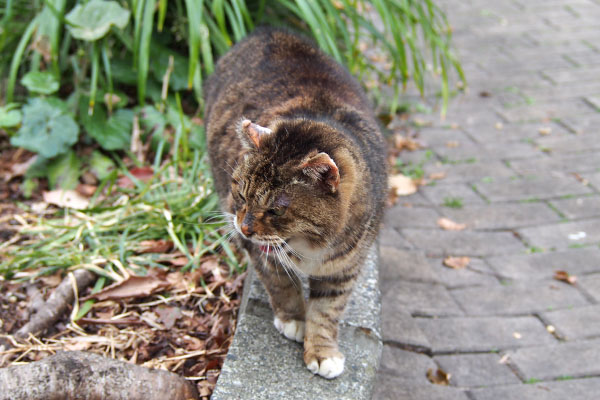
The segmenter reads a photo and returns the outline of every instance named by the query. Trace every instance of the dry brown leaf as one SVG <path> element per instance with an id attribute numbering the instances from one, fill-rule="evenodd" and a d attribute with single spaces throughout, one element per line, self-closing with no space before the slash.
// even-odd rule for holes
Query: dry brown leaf
<path id="1" fill-rule="evenodd" d="M 469 264 L 470 262 L 470 258 L 468 257 L 455 257 L 449 256 L 444 259 L 443 264 L 444 265 L 450 268 L 455 269 L 462 269 L 466 268 Z"/>
<path id="2" fill-rule="evenodd" d="M 417 190 L 417 186 L 413 179 L 402 174 L 397 174 L 389 177 L 389 186 L 392 192 L 397 196 L 406 196 L 415 193 Z"/>
<path id="3" fill-rule="evenodd" d="M 428 380 L 432 383 L 445 386 L 449 385 L 450 377 L 451 379 L 451 374 L 450 374 L 439 368 L 435 371 L 431 368 L 427 370 L 426 376 Z"/>
<path id="4" fill-rule="evenodd" d="M 74 190 L 68 190 L 58 189 L 56 190 L 43 192 L 43 198 L 46 203 L 52 204 L 63 208 L 84 209 L 89 205 L 89 200 L 82 196 Z"/>
<path id="5" fill-rule="evenodd" d="M 396 133 L 393 138 L 394 144 L 395 149 L 400 150 L 404 150 L 413 151 L 422 148 L 421 144 L 415 140 L 409 137 L 404 136 L 400 134 Z"/>
<path id="6" fill-rule="evenodd" d="M 498 130 L 502 130 L 503 128 L 503 124 L 500 122 L 496 122 L 495 124 L 495 128 Z"/>
<path id="7" fill-rule="evenodd" d="M 166 240 L 143 240 L 137 244 L 135 251 L 142 254 L 147 253 L 165 253 L 171 250 L 174 245 L 172 241 Z"/>
<path id="8" fill-rule="evenodd" d="M 76 190 L 78 193 L 85 197 L 92 197 L 97 189 L 97 186 L 95 185 L 81 183 L 77 186 Z"/>
<path id="9" fill-rule="evenodd" d="M 159 306 L 154 310 L 158 315 L 158 321 L 164 325 L 166 329 L 170 329 L 174 326 L 176 321 L 183 316 L 180 308 L 178 307 Z"/>
<path id="10" fill-rule="evenodd" d="M 92 298 L 102 301 L 109 300 L 115 300 L 127 298 L 147 297 L 152 294 L 160 291 L 170 286 L 170 284 L 167 280 L 164 271 L 160 271 L 146 276 L 131 276 L 124 280 L 111 285 L 97 293 L 82 298 L 82 300 L 86 300 Z"/>
<path id="11" fill-rule="evenodd" d="M 552 131 L 550 127 L 540 127 L 538 131 L 540 135 L 549 135 L 551 132 Z"/>
<path id="12" fill-rule="evenodd" d="M 443 217 L 438 219 L 437 223 L 442 229 L 446 230 L 459 231 L 464 230 L 467 226 L 466 224 L 458 223 L 455 222 L 447 218 Z"/>
<path id="13" fill-rule="evenodd" d="M 144 167 L 134 167 L 129 170 L 130 174 L 139 180 L 143 182 L 147 182 L 153 177 L 154 173 L 153 168 L 148 166 Z M 123 188 L 131 188 L 135 187 L 133 181 L 127 176 L 121 176 L 117 181 L 118 187 Z"/>
<path id="14" fill-rule="evenodd" d="M 557 280 L 565 282 L 572 285 L 576 284 L 577 278 L 576 276 L 571 275 L 567 272 L 562 270 L 556 270 L 554 274 L 553 278 Z"/>
<path id="15" fill-rule="evenodd" d="M 36 155 L 30 157 L 27 161 L 20 163 L 15 163 L 11 165 L 10 172 L 4 173 L 4 180 L 8 182 L 13 178 L 23 176 L 32 164 L 37 160 L 38 156 Z"/>
<path id="16" fill-rule="evenodd" d="M 450 141 L 446 142 L 446 147 L 451 148 L 456 148 L 460 146 L 460 143 L 457 141 Z"/>
<path id="17" fill-rule="evenodd" d="M 436 172 L 429 174 L 429 179 L 432 180 L 439 180 L 443 179 L 447 176 L 446 172 Z"/>

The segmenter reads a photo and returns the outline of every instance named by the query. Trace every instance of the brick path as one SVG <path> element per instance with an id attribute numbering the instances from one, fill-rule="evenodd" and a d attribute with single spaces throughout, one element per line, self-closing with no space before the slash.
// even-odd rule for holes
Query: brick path
<path id="1" fill-rule="evenodd" d="M 402 198 L 387 214 L 381 239 L 384 353 L 374 399 L 454 400 L 547 399 L 588 400 L 600 396 L 600 166 L 600 0 L 445 0 L 440 2 L 447 11 L 455 33 L 454 39 L 469 80 L 470 92 L 453 99 L 446 122 L 440 122 L 435 114 L 418 116 L 434 124 L 421 130 L 420 137 L 434 154 L 424 165 L 425 174 L 446 171 L 447 177 L 423 188 L 415 195 Z M 426 370 L 441 368 L 451 374 L 450 386 L 433 385 L 426 379 Z M 442 266 L 444 256 L 470 256 L 472 262 L 466 270 L 455 270 Z M 440 216 L 468 226 L 465 231 L 444 231 L 435 223 Z M 576 286 L 552 279 L 556 270 L 564 270 L 577 277 Z M 402 154 L 413 162 L 425 157 L 425 151 Z"/>

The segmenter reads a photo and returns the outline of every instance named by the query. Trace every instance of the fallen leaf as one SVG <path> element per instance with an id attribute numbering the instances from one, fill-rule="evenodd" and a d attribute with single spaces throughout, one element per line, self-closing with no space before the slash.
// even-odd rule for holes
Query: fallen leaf
<path id="1" fill-rule="evenodd" d="M 166 329 L 171 329 L 174 325 L 177 320 L 182 317 L 182 313 L 180 308 L 176 307 L 160 306 L 155 309 L 155 311 L 158 315 L 158 321 L 164 325 Z"/>
<path id="2" fill-rule="evenodd" d="M 514 332 L 513 335 L 514 338 L 517 339 L 521 339 L 522 337 L 522 335 L 518 332 Z"/>
<path id="3" fill-rule="evenodd" d="M 146 297 L 152 294 L 160 291 L 170 286 L 170 284 L 167 280 L 164 271 L 152 270 L 158 272 L 144 276 L 131 276 L 124 280 L 111 285 L 97 293 L 81 298 L 85 300 L 92 298 L 96 299 L 100 301 L 130 298 Z"/>
<path id="4" fill-rule="evenodd" d="M 450 141 L 446 142 L 446 147 L 450 148 L 454 148 L 459 147 L 460 143 L 457 141 Z"/>
<path id="5" fill-rule="evenodd" d="M 506 354 L 501 357 L 501 359 L 497 362 L 500 364 L 505 364 L 509 361 L 510 357 L 508 354 Z"/>
<path id="6" fill-rule="evenodd" d="M 445 230 L 458 231 L 464 230 L 467 226 L 466 224 L 457 223 L 447 218 L 443 217 L 438 219 L 437 223 L 441 228 Z"/>
<path id="7" fill-rule="evenodd" d="M 64 208 L 83 209 L 87 208 L 89 204 L 89 200 L 85 198 L 75 191 L 73 190 L 68 190 L 58 189 L 56 190 L 43 192 L 43 198 L 45 202 L 51 204 Z"/>
<path id="8" fill-rule="evenodd" d="M 500 122 L 496 122 L 495 125 L 495 129 L 500 130 L 504 129 L 503 128 L 503 124 Z"/>
<path id="9" fill-rule="evenodd" d="M 136 167 L 129 170 L 129 173 L 139 180 L 143 182 L 147 182 L 154 176 L 154 172 L 152 167 Z M 133 181 L 127 176 L 122 176 L 117 180 L 117 185 L 122 188 L 131 188 L 135 187 Z"/>
<path id="10" fill-rule="evenodd" d="M 27 161 L 20 163 L 16 163 L 12 165 L 10 171 L 4 175 L 4 180 L 8 182 L 13 178 L 23 176 L 32 164 L 37 160 L 38 156 L 36 155 L 30 157 Z"/>
<path id="11" fill-rule="evenodd" d="M 538 131 L 540 135 L 549 135 L 551 132 L 552 131 L 550 127 L 540 127 Z"/>
<path id="12" fill-rule="evenodd" d="M 451 379 L 451 374 L 447 373 L 443 370 L 439 368 L 435 371 L 431 368 L 427 370 L 426 376 L 428 380 L 432 383 L 445 386 L 449 385 L 450 377 Z"/>
<path id="13" fill-rule="evenodd" d="M 397 196 L 406 196 L 415 193 L 417 190 L 417 186 L 413 179 L 402 174 L 397 174 L 389 177 L 389 186 L 392 192 Z"/>
<path id="14" fill-rule="evenodd" d="M 470 258 L 468 257 L 455 257 L 449 256 L 444 259 L 443 264 L 444 265 L 450 268 L 455 269 L 462 269 L 466 268 L 469 264 L 470 262 Z"/>
<path id="15" fill-rule="evenodd" d="M 77 187 L 76 190 L 78 193 L 85 197 L 89 197 L 93 196 L 98 186 L 89 184 L 84 184 L 80 183 Z"/>
<path id="16" fill-rule="evenodd" d="M 481 97 L 488 98 L 486 97 L 490 97 L 493 95 L 488 91 L 487 91 L 483 90 L 485 91 L 480 91 L 479 96 Z"/>
<path id="17" fill-rule="evenodd" d="M 422 148 L 421 144 L 415 140 L 409 137 L 404 136 L 400 134 L 395 134 L 393 139 L 394 143 L 394 147 L 398 150 L 404 150 L 413 151 Z"/>
<path id="18" fill-rule="evenodd" d="M 556 330 L 554 326 L 552 325 L 547 325 L 546 328 L 547 331 L 552 334 L 555 333 Z"/>
<path id="19" fill-rule="evenodd" d="M 144 240 L 139 242 L 136 246 L 135 251 L 140 254 L 151 253 L 165 253 L 171 250 L 174 245 L 172 241 L 166 240 Z"/>
<path id="20" fill-rule="evenodd" d="M 557 280 L 565 282 L 572 285 L 576 284 L 577 278 L 576 276 L 571 275 L 567 272 L 562 270 L 556 270 L 554 274 L 553 278 Z"/>
<path id="21" fill-rule="evenodd" d="M 429 179 L 432 180 L 439 180 L 443 179 L 447 176 L 446 172 L 434 172 L 429 175 Z"/>
<path id="22" fill-rule="evenodd" d="M 573 176 L 581 183 L 586 186 L 589 185 L 589 181 L 581 176 L 579 173 L 573 173 Z"/>

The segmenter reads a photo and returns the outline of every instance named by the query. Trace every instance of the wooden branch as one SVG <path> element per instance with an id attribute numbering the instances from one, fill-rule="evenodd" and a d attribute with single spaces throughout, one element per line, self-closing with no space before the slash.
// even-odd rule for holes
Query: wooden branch
<path id="1" fill-rule="evenodd" d="M 77 352 L 61 352 L 37 362 L 0 369 L 0 400 L 43 400 L 76 399 L 99 400 L 197 400 L 198 396 L 195 387 L 179 375 L 163 370 L 150 369 L 90 353 L 75 351 Z"/>
<path id="2" fill-rule="evenodd" d="M 73 286 L 70 279 L 67 275 L 38 311 L 31 316 L 29 322 L 22 327 L 16 332 L 15 336 L 19 338 L 24 338 L 28 337 L 30 333 L 36 335 L 40 334 L 53 325 L 67 310 L 69 305 L 73 303 L 74 297 Z M 78 293 L 80 293 L 93 282 L 95 275 L 90 271 L 83 269 L 79 269 L 73 272 L 77 287 Z"/>

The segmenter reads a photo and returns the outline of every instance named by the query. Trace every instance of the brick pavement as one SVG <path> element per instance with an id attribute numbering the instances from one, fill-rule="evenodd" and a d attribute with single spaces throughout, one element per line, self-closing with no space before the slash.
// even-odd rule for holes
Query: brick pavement
<path id="1" fill-rule="evenodd" d="M 381 238 L 381 275 L 384 351 L 374 399 L 402 399 L 421 400 L 444 399 L 486 400 L 507 399 L 556 399 L 585 400 L 597 398 L 600 387 L 600 45 L 600 0 L 440 0 L 454 30 L 454 41 L 468 76 L 469 90 L 453 99 L 445 122 L 434 113 L 417 115 L 432 124 L 421 129 L 419 136 L 431 152 L 423 167 L 425 174 L 445 172 L 447 177 L 421 189 L 415 195 L 404 197 L 387 212 Z M 471 256 L 471 264 L 464 270 L 454 270 L 441 265 L 445 256 Z M 448 387 L 428 382 L 426 371 L 440 368 L 451 374 Z M 442 216 L 467 225 L 467 229 L 457 232 L 441 230 L 436 221 Z M 552 278 L 556 270 L 564 270 L 577 277 L 575 286 Z M 423 151 L 401 155 L 408 162 L 418 163 L 427 154 Z"/>

